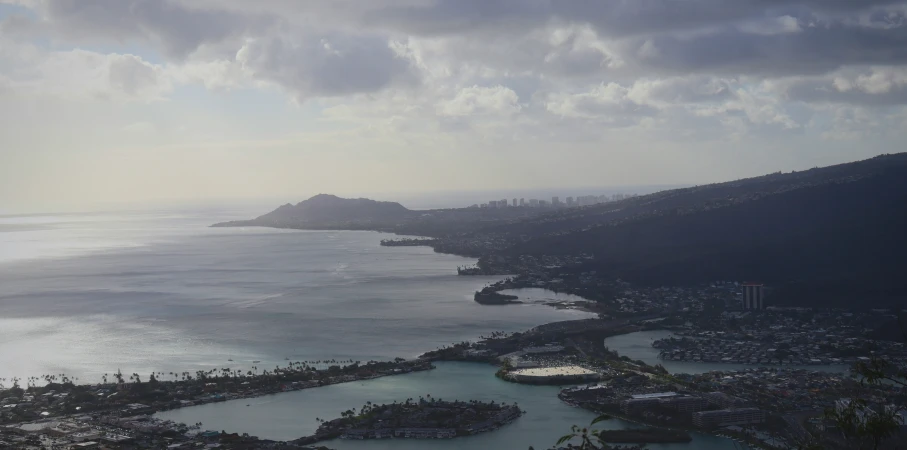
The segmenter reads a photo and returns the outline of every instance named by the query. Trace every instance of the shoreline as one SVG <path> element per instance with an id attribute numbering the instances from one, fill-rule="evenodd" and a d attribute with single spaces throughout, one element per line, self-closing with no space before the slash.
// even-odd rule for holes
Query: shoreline
<path id="1" fill-rule="evenodd" d="M 390 365 L 427 364 L 427 367 L 398 372 L 368 375 L 357 374 L 345 379 L 329 378 L 325 380 L 320 378 L 316 384 L 295 384 L 284 385 L 277 389 L 262 390 L 251 392 L 242 392 L 230 391 L 225 393 L 215 390 L 210 391 L 206 390 L 202 397 L 195 397 L 187 403 L 173 404 L 166 406 L 157 405 L 150 408 L 149 413 L 163 412 L 182 408 L 232 400 L 266 397 L 275 394 L 357 381 L 369 380 L 394 375 L 409 373 L 416 371 L 435 369 L 430 361 L 447 361 L 496 363 L 496 358 L 484 359 L 449 359 L 442 356 L 438 357 L 428 357 L 429 351 L 421 355 L 416 359 L 403 362 L 398 360 L 393 363 L 377 363 Z M 558 309 L 570 309 L 593 313 L 601 313 L 590 307 L 598 303 L 568 289 L 561 290 L 583 300 L 546 301 L 540 303 Z M 631 316 L 615 321 L 610 321 L 603 319 L 585 319 L 601 325 L 613 322 L 622 322 L 618 324 L 614 324 L 605 328 L 611 332 L 610 336 L 618 336 L 645 330 L 637 326 L 629 325 L 645 318 L 641 316 Z M 523 279 L 516 283 L 512 278 L 498 281 L 490 291 L 508 301 L 510 296 L 499 292 L 514 289 L 534 288 L 556 293 L 559 291 L 548 287 L 525 284 Z M 515 334 L 530 334 L 534 333 L 543 334 L 545 330 L 560 328 L 570 331 L 576 330 L 570 323 L 575 321 L 568 320 L 547 322 Z M 638 420 L 630 419 L 621 415 L 609 414 L 624 421 L 641 425 L 646 427 L 695 432 L 715 436 L 719 435 L 696 429 L 692 430 L 655 425 Z M 154 381 L 165 386 L 178 386 L 182 383 L 189 386 L 194 383 L 186 381 Z M 130 384 L 118 383 L 101 385 L 106 386 L 116 385 L 117 393 L 122 392 L 121 385 L 132 386 L 140 383 Z M 304 441 L 304 444 L 311 444 L 330 439 L 330 436 L 317 439 Z M 568 405 L 582 408 L 596 413 L 596 409 L 570 403 L 565 401 Z M 238 381 L 254 380 L 255 377 L 239 376 Z M 313 373 L 329 373 L 332 368 L 320 370 L 312 370 Z M 65 416 L 44 416 L 47 419 L 58 419 Z M 284 442 L 294 443 L 312 436 Z M 451 252 L 441 252 L 435 249 L 436 253 L 444 253 L 461 256 Z M 339 368 L 339 370 L 346 370 L 348 366 Z M 377 231 L 375 230 L 352 230 L 356 231 Z M 237 377 L 233 377 L 233 382 L 237 382 Z M 489 340 L 480 338 L 480 342 Z"/>
<path id="2" fill-rule="evenodd" d="M 562 402 L 572 407 L 586 410 L 598 414 L 603 414 L 615 419 L 649 428 L 673 431 L 679 431 L 687 433 L 697 433 L 712 436 L 721 437 L 714 433 L 709 433 L 708 430 L 703 430 L 692 427 L 688 428 L 684 427 L 668 426 L 660 424 L 652 424 L 641 420 L 637 418 L 632 418 L 619 413 L 614 413 L 590 407 L 565 400 L 559 393 L 558 397 Z"/>
<path id="3" fill-rule="evenodd" d="M 289 442 L 307 445 L 338 438 L 359 440 L 394 439 L 450 439 L 489 432 L 511 423 L 526 413 L 514 405 L 488 403 L 475 400 L 447 402 L 429 397 L 429 399 L 420 398 L 418 402 L 410 402 L 376 405 L 368 403 L 360 409 L 359 415 L 355 415 L 355 408 L 344 413 L 342 418 L 323 421 L 314 434 L 296 439 Z M 423 416 L 425 409 L 436 415 L 439 410 L 453 415 L 454 419 L 448 418 L 436 420 Z M 420 422 L 414 425 L 410 423 L 400 424 L 413 420 Z"/>
<path id="4" fill-rule="evenodd" d="M 274 372 L 266 371 L 260 374 L 224 371 L 196 372 L 194 379 L 191 375 L 182 380 L 160 380 L 154 379 L 125 382 L 120 373 L 118 382 L 75 385 L 69 378 L 58 382 L 54 379 L 43 386 L 29 385 L 23 388 L 14 379 L 14 386 L 0 391 L 36 398 L 63 392 L 68 397 L 69 393 L 80 393 L 93 390 L 97 394 L 79 404 L 67 404 L 62 411 L 48 406 L 29 404 L 33 410 L 44 410 L 41 414 L 12 410 L 28 420 L 0 422 L 0 426 L 37 420 L 58 420 L 62 418 L 86 414 L 104 415 L 113 413 L 128 414 L 153 414 L 187 407 L 234 400 L 265 397 L 276 394 L 431 370 L 436 368 L 429 360 L 405 360 L 399 359 L 395 361 L 337 366 L 319 370 L 302 363 L 293 362 L 286 368 L 275 368 Z M 169 400 L 158 400 L 160 392 L 169 394 Z M 98 400 L 107 402 L 97 405 Z"/>

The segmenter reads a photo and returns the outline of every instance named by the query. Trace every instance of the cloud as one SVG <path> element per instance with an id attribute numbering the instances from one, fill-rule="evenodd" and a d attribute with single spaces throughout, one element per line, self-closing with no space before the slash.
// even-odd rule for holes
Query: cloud
<path id="1" fill-rule="evenodd" d="M 879 66 L 881 67 L 854 67 L 841 70 L 823 76 L 791 78 L 769 83 L 779 94 L 790 100 L 822 104 L 845 104 L 883 107 L 907 104 L 907 67 Z"/>
<path id="2" fill-rule="evenodd" d="M 147 41 L 154 42 L 167 56 L 179 59 L 184 58 L 204 44 L 215 43 L 253 31 L 261 31 L 274 23 L 275 17 L 252 14 L 238 14 L 222 9 L 211 8 L 205 9 L 191 7 L 191 3 L 168 0 L 38 0 L 35 9 L 41 12 L 43 21 L 35 22 L 35 26 L 51 30 L 55 36 L 78 42 L 109 42 Z"/>
<path id="3" fill-rule="evenodd" d="M 647 58 L 640 62 L 642 66 L 662 71 L 679 72 L 742 74 L 776 76 L 825 73 L 849 65 L 882 64 L 907 64 L 907 24 L 888 28 L 875 24 L 865 25 L 853 24 L 843 21 L 822 23 L 805 28 L 801 32 L 776 34 L 748 33 L 735 28 L 725 28 L 691 37 L 663 36 L 652 38 L 651 43 L 659 52 L 659 58 Z"/>
<path id="4" fill-rule="evenodd" d="M 613 83 L 599 85 L 589 91 L 575 94 L 552 94 L 546 103 L 546 109 L 550 112 L 559 116 L 590 119 L 598 119 L 605 122 L 614 123 L 626 117 L 638 117 L 651 116 L 657 114 L 657 109 L 648 105 L 638 103 L 629 98 L 630 89 Z"/>
<path id="5" fill-rule="evenodd" d="M 396 28 L 412 34 L 433 35 L 496 30 L 511 31 L 515 29 L 540 27 L 553 21 L 591 24 L 600 34 L 612 37 L 622 37 L 682 32 L 735 23 L 773 15 L 782 16 L 810 12 L 833 17 L 864 12 L 876 8 L 904 4 L 898 0 L 711 0 L 654 0 L 632 1 L 563 0 L 437 0 L 416 2 L 384 2 L 386 8 L 373 8 L 366 17 L 369 22 Z"/>
<path id="6" fill-rule="evenodd" d="M 729 99 L 734 96 L 731 85 L 738 83 L 736 80 L 702 76 L 691 76 L 689 77 L 682 77 L 655 79 L 643 79 L 635 81 L 627 94 L 629 98 L 638 103 L 664 107 L 664 106 L 718 102 Z"/>
<path id="7" fill-rule="evenodd" d="M 520 113 L 521 107 L 517 94 L 511 89 L 499 85 L 491 87 L 484 87 L 474 86 L 461 89 L 453 99 L 441 105 L 438 109 L 438 113 L 443 116 L 501 115 L 505 116 Z"/>
<path id="8" fill-rule="evenodd" d="M 170 78 L 166 75 L 164 67 L 150 63 L 135 55 L 110 53 L 101 53 L 78 49 L 63 51 L 47 51 L 31 45 L 24 45 L 0 39 L 0 54 L 6 62 L 0 64 L 0 77 L 5 78 L 10 86 L 43 95 L 53 95 L 66 98 L 88 98 L 146 102 L 163 99 L 173 88 Z"/>
<path id="9" fill-rule="evenodd" d="M 418 81 L 408 59 L 394 51 L 386 40 L 371 36 L 340 36 L 322 37 L 310 36 L 302 39 L 293 39 L 282 37 L 272 37 L 248 40 L 237 53 L 236 58 L 254 79 L 276 84 L 288 90 L 298 99 L 314 97 L 330 97 L 374 92 L 396 84 L 411 85 Z"/>
<path id="10" fill-rule="evenodd" d="M 34 14 L 9 17 L 0 26 L 0 36 L 21 48 L 20 64 L 0 64 L 0 75 L 7 83 L 29 84 L 53 92 L 146 102 L 168 98 L 177 86 L 196 83 L 213 90 L 273 87 L 298 103 L 318 103 L 327 122 L 387 133 L 415 133 L 417 128 L 445 131 L 480 130 L 501 135 L 522 135 L 527 129 L 551 126 L 550 139 L 572 138 L 592 126 L 627 129 L 637 126 L 694 134 L 683 128 L 708 127 L 736 135 L 800 131 L 816 125 L 812 118 L 825 115 L 828 123 L 834 122 L 827 104 L 900 107 L 907 99 L 904 72 L 907 61 L 907 5 L 906 0 L 374 0 L 314 0 L 303 2 L 276 0 L 29 0 L 22 2 Z"/>

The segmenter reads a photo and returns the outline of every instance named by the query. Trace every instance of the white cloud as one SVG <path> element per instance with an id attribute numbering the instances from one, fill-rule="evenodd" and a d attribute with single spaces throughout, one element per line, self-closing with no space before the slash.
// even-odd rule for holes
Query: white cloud
<path id="1" fill-rule="evenodd" d="M 241 87 L 251 82 L 253 78 L 244 69 L 240 61 L 227 59 L 217 59 L 208 61 L 201 61 L 191 60 L 181 65 L 167 67 L 167 75 L 172 77 L 174 81 L 182 84 L 199 83 L 212 90 L 227 90 Z"/>
<path id="2" fill-rule="evenodd" d="M 139 147 L 156 141 L 185 150 L 197 146 L 237 149 L 264 142 L 279 142 L 287 162 L 294 142 L 313 154 L 369 148 L 356 156 L 377 164 L 384 157 L 411 162 L 420 151 L 438 158 L 431 162 L 452 170 L 462 149 L 526 152 L 527 170 L 551 147 L 587 155 L 619 152 L 623 160 L 657 147 L 718 159 L 722 150 L 768 152 L 791 145 L 807 159 L 828 151 L 827 140 L 859 137 L 863 145 L 853 153 L 885 152 L 907 114 L 907 0 L 793 0 L 789 2 L 746 0 L 555 1 L 551 0 L 253 0 L 19 0 L 12 14 L 0 20 L 0 98 L 17 100 L 0 105 L 1 131 L 20 149 L 60 147 L 60 142 L 91 142 L 91 146 L 118 145 L 115 140 L 91 140 L 85 124 L 105 124 L 118 137 Z M 17 117 L 18 109 L 40 102 L 28 116 Z M 41 122 L 47 111 L 54 111 L 52 124 Z"/>
<path id="3" fill-rule="evenodd" d="M 32 90 L 43 95 L 49 94 L 70 98 L 93 98 L 145 102 L 163 99 L 173 86 L 163 67 L 150 63 L 135 55 L 110 53 L 106 54 L 79 49 L 63 51 L 46 51 L 34 46 L 11 43 L 6 40 L 4 54 L 7 63 L 0 64 L 0 75 L 6 78 L 10 84 L 20 89 Z"/>
<path id="4" fill-rule="evenodd" d="M 729 79 L 701 76 L 694 76 L 690 77 L 677 77 L 657 79 L 641 79 L 634 82 L 627 95 L 636 103 L 662 107 L 715 102 L 719 102 L 727 99 L 733 95 L 731 86 L 737 82 Z"/>
<path id="5" fill-rule="evenodd" d="M 522 107 L 519 103 L 519 99 L 516 93 L 510 89 L 500 85 L 489 87 L 476 86 L 460 89 L 455 97 L 439 106 L 438 113 L 443 116 L 501 115 L 506 116 L 519 113 Z"/>
<path id="6" fill-rule="evenodd" d="M 777 17 L 773 17 L 768 19 L 756 20 L 743 23 L 739 27 L 742 31 L 753 34 L 766 35 L 773 35 L 802 32 L 803 30 L 797 18 L 787 15 Z"/>

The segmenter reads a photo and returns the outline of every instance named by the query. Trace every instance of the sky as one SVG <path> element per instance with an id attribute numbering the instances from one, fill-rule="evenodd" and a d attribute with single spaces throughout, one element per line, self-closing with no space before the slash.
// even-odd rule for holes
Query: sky
<path id="1" fill-rule="evenodd" d="M 877 0 L 0 0 L 0 211 L 43 211 L 87 208 L 93 205 L 270 198 L 298 201 L 320 192 L 349 196 L 387 196 L 463 190 L 482 191 L 610 186 L 699 184 L 852 161 L 901 150 L 907 130 L 907 1 Z"/>

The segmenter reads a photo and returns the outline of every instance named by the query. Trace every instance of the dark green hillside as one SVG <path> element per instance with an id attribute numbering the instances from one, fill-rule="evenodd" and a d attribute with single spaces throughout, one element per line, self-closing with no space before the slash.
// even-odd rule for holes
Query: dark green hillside
<path id="1" fill-rule="evenodd" d="M 756 280 L 780 286 L 774 299 L 775 303 L 830 302 L 844 305 L 867 300 L 875 304 L 905 304 L 907 291 L 907 212 L 907 167 L 899 154 L 893 164 L 877 165 L 871 172 L 838 170 L 835 178 L 826 177 L 820 182 L 765 194 L 741 191 L 750 198 L 735 197 L 719 206 L 702 203 L 675 204 L 675 208 L 618 220 L 583 231 L 535 238 L 510 250 L 515 254 L 594 253 L 597 270 L 633 281 L 649 284 L 682 284 L 714 280 Z M 720 185 L 714 189 L 725 191 L 738 187 Z"/>

